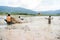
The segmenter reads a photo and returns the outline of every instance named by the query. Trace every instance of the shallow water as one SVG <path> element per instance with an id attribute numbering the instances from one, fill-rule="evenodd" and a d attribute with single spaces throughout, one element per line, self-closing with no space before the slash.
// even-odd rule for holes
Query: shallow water
<path id="1" fill-rule="evenodd" d="M 5 40 L 60 40 L 60 16 L 51 16 L 54 18 L 50 21 L 52 21 L 51 24 L 48 24 L 48 20 L 45 18 L 48 18 L 48 16 L 34 16 L 32 17 L 27 17 L 23 18 L 26 20 L 23 20 L 28 22 L 26 23 L 18 24 L 8 25 L 3 21 L 0 25 L 0 39 Z M 2 20 L 3 20 L 3 19 L 2 18 Z"/>

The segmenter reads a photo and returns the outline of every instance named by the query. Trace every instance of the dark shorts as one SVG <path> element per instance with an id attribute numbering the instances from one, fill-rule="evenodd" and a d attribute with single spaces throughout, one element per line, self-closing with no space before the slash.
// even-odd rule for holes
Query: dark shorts
<path id="1" fill-rule="evenodd" d="M 8 25 L 15 24 L 11 21 L 12 22 L 7 22 L 6 18 L 5 21 L 6 21 Z"/>

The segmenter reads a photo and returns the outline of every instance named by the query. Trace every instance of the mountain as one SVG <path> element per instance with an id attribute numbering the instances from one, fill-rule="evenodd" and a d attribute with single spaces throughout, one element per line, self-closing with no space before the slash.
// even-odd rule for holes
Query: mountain
<path id="1" fill-rule="evenodd" d="M 0 6 L 0 12 L 15 12 L 26 13 L 36 14 L 38 12 L 34 11 L 27 9 L 20 7 L 12 7 L 4 6 Z"/>
<path id="2" fill-rule="evenodd" d="M 51 10 L 49 11 L 39 11 L 40 13 L 45 14 L 56 14 L 60 13 L 60 10 Z"/>
<path id="3" fill-rule="evenodd" d="M 15 12 L 24 13 L 35 14 L 40 13 L 46 15 L 51 15 L 49 14 L 58 15 L 56 14 L 60 15 L 60 10 L 56 10 L 44 11 L 35 11 L 28 9 L 20 7 L 12 7 L 4 6 L 0 6 L 0 12 Z"/>
<path id="4" fill-rule="evenodd" d="M 50 10 L 48 11 L 40 11 L 38 12 L 42 15 L 53 15 L 54 17 L 54 15 L 58 16 L 59 15 L 60 17 L 60 10 Z"/>

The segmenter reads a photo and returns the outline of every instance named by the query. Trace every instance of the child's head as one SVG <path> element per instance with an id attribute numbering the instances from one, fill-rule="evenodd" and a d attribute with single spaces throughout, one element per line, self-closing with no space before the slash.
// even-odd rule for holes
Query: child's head
<path id="1" fill-rule="evenodd" d="M 50 15 L 49 17 L 51 17 Z"/>
<path id="2" fill-rule="evenodd" d="M 20 19 L 20 16 L 19 17 Z"/>
<path id="3" fill-rule="evenodd" d="M 10 14 L 7 15 L 10 16 Z"/>

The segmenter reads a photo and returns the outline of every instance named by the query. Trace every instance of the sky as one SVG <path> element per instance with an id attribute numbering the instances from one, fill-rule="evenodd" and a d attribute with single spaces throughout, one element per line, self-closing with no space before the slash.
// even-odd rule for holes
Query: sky
<path id="1" fill-rule="evenodd" d="M 20 7 L 32 10 L 37 11 L 45 11 L 52 10 L 56 10 L 60 9 L 60 0 L 0 0 L 0 6 L 5 6 L 16 7 Z"/>

